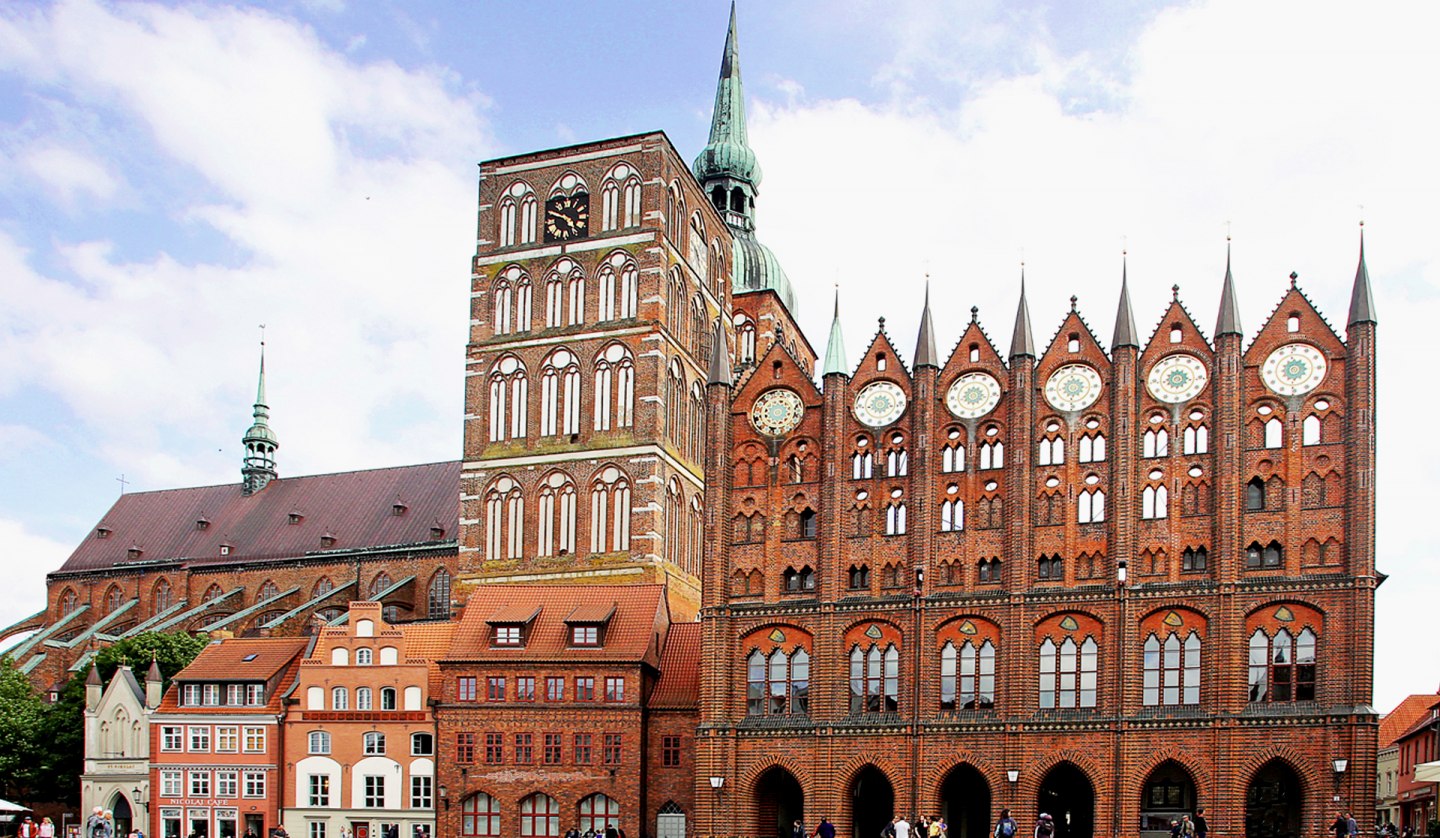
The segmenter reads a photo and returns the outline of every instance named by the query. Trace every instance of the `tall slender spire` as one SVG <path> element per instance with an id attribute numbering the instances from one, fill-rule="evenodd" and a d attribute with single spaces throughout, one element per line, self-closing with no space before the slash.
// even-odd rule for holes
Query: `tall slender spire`
<path id="1" fill-rule="evenodd" d="M 1360 255 L 1353 287 L 1348 320 L 1349 325 L 1360 323 L 1376 323 L 1373 299 L 1364 250 L 1363 223 L 1362 221 L 1360 235 Z"/>
<path id="2" fill-rule="evenodd" d="M 833 374 L 849 375 L 848 362 L 844 345 L 838 305 L 838 287 L 835 294 L 834 312 L 821 377 Z"/>
<path id="3" fill-rule="evenodd" d="M 1122 284 L 1112 343 L 1112 349 L 1117 349 L 1123 347 L 1131 347 L 1138 348 L 1139 344 L 1128 291 L 1128 255 L 1122 257 Z"/>
<path id="4" fill-rule="evenodd" d="M 1020 295 L 1010 350 L 1010 358 L 1027 357 L 1036 357 L 1025 288 L 1024 267 L 1022 263 Z"/>
<path id="5" fill-rule="evenodd" d="M 929 281 L 927 276 L 925 292 L 925 299 L 917 339 L 914 365 L 916 369 L 925 366 L 940 367 L 932 323 L 929 296 Z"/>
<path id="6" fill-rule="evenodd" d="M 722 320 L 717 319 L 712 342 L 712 347 L 707 384 L 711 385 L 720 384 L 728 387 L 733 383 L 733 377 L 729 349 L 727 343 Z"/>
<path id="7" fill-rule="evenodd" d="M 743 87 L 740 70 L 735 6 L 732 2 L 729 24 L 718 80 L 708 144 L 693 163 L 694 173 L 703 186 L 712 178 L 722 176 L 745 182 L 752 191 L 761 181 L 762 173 L 756 156 L 748 144 Z"/>
<path id="8" fill-rule="evenodd" d="M 1231 268 L 1231 261 L 1230 244 L 1227 237 L 1227 250 L 1226 269 L 1217 321 L 1216 336 L 1228 334 L 1243 335 L 1240 320 L 1237 300 Z"/>
<path id="9" fill-rule="evenodd" d="M 242 467 L 242 490 L 247 496 L 259 492 L 269 481 L 278 478 L 274 453 L 278 448 L 278 438 L 268 424 L 269 412 L 265 391 L 264 342 L 262 337 L 259 375 L 256 400 L 253 409 L 253 423 L 242 438 L 245 454 Z"/>

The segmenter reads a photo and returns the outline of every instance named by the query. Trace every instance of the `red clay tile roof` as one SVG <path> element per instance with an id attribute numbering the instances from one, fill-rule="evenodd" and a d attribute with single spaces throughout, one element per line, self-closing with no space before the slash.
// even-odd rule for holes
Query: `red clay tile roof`
<path id="1" fill-rule="evenodd" d="M 304 651 L 309 642 L 306 637 L 288 638 L 232 638 L 212 642 L 204 648 L 192 663 L 175 676 L 174 681 L 256 681 L 267 680 L 288 665 L 294 657 Z M 256 655 L 252 661 L 244 660 L 251 655 Z"/>
<path id="2" fill-rule="evenodd" d="M 566 623 L 603 623 L 609 620 L 616 609 L 616 604 L 612 602 L 608 604 L 601 602 L 585 603 L 575 606 L 565 618 Z"/>
<path id="3" fill-rule="evenodd" d="M 1378 740 L 1378 747 L 1385 748 L 1409 731 L 1418 720 L 1428 715 L 1430 708 L 1440 701 L 1440 694 L 1416 694 L 1408 696 L 1394 709 L 1383 717 L 1380 724 Z"/>
<path id="4" fill-rule="evenodd" d="M 522 661 L 541 660 L 643 662 L 654 666 L 659 664 L 659 641 L 669 624 L 662 585 L 553 585 L 483 584 L 474 589 L 456 628 L 446 660 Z M 490 617 L 504 606 L 520 611 L 540 609 L 522 648 L 493 648 Z M 571 647 L 569 627 L 564 620 L 578 607 L 609 609 L 613 604 L 615 611 L 603 634 L 602 647 Z"/>
<path id="5" fill-rule="evenodd" d="M 649 702 L 650 707 L 691 709 L 698 708 L 701 655 L 701 623 L 678 623 L 671 625 L 660 660 L 660 675 Z"/>
<path id="6" fill-rule="evenodd" d="M 491 624 L 503 624 L 530 623 L 540 611 L 542 606 L 529 603 L 512 603 L 502 605 L 485 620 Z"/>
<path id="7" fill-rule="evenodd" d="M 1437 713 L 1440 713 L 1440 696 L 1432 695 L 1428 697 L 1431 701 L 1403 732 L 1396 735 L 1395 740 L 1400 741 L 1406 740 L 1418 733 L 1423 732 L 1434 731 L 1437 719 Z"/>
<path id="8" fill-rule="evenodd" d="M 442 539 L 454 539 L 458 530 L 459 462 L 439 463 L 271 480 L 263 490 L 247 498 L 238 484 L 123 494 L 61 567 L 59 573 L 104 569 L 120 565 L 182 560 L 196 564 L 297 557 L 320 550 L 349 550 L 435 542 L 431 527 L 442 527 Z M 322 546 L 321 535 L 334 534 L 335 544 Z M 393 514 L 397 501 L 406 507 L 403 515 Z M 105 539 L 95 537 L 101 527 L 109 531 Z M 228 555 L 221 556 L 221 544 L 231 545 Z M 299 515 L 298 523 L 290 524 L 292 512 Z M 196 522 L 209 521 L 203 528 Z"/>

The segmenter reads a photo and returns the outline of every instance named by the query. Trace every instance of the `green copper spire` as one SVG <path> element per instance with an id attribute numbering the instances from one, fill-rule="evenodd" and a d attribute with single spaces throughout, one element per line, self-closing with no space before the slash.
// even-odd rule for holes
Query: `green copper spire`
<path id="1" fill-rule="evenodd" d="M 278 477 L 274 455 L 278 447 L 278 438 L 268 424 L 269 415 L 265 392 L 264 351 L 264 342 L 262 339 L 259 377 L 256 400 L 253 409 L 253 423 L 241 440 L 246 452 L 242 467 L 242 489 L 245 495 L 257 494 L 269 481 Z"/>
<path id="2" fill-rule="evenodd" d="M 843 334 L 838 311 L 838 289 L 836 289 L 834 311 L 822 373 L 822 377 L 834 374 L 849 375 L 848 364 L 843 341 Z"/>
<path id="3" fill-rule="evenodd" d="M 743 90 L 739 61 L 735 6 L 732 1 L 729 25 L 720 71 L 708 144 L 694 162 L 693 169 L 697 178 L 702 184 L 713 177 L 726 177 L 745 182 L 753 189 L 760 183 L 762 175 L 757 157 L 748 145 Z"/>

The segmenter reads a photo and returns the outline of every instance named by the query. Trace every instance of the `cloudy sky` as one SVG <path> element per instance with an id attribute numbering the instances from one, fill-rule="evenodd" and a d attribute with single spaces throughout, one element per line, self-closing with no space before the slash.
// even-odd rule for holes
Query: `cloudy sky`
<path id="1" fill-rule="evenodd" d="M 687 158 L 704 145 L 728 3 L 364 2 L 321 0 L 224 5 L 71 1 L 0 4 L 0 542 L 11 583 L 0 589 L 0 625 L 35 611 L 43 601 L 43 572 L 58 566 L 126 485 L 133 491 L 236 481 L 255 380 L 259 323 L 267 324 L 269 390 L 282 474 L 296 475 L 458 457 L 469 257 L 474 251 L 475 163 L 485 158 L 660 128 Z M 1024 260 L 1037 336 L 1051 336 L 1073 295 L 1103 341 L 1111 333 L 1123 250 L 1127 250 L 1136 317 L 1148 335 L 1175 285 L 1203 328 L 1212 330 L 1229 233 L 1244 325 L 1256 330 L 1298 271 L 1302 288 L 1342 329 L 1362 218 L 1380 318 L 1380 568 L 1393 577 L 1378 594 L 1376 705 L 1440 686 L 1429 610 L 1440 597 L 1440 536 L 1428 522 L 1440 447 L 1412 442 L 1440 407 L 1440 390 L 1410 375 L 1435 356 L 1440 291 L 1440 96 L 1439 5 L 1410 2 L 1034 2 L 894 0 L 742 1 L 739 12 L 752 141 L 767 174 L 758 199 L 760 231 L 798 287 L 806 332 L 821 344 L 837 283 L 852 359 L 886 313 L 889 331 L 909 350 L 928 272 L 942 343 L 955 341 L 972 305 L 1004 350 Z"/>

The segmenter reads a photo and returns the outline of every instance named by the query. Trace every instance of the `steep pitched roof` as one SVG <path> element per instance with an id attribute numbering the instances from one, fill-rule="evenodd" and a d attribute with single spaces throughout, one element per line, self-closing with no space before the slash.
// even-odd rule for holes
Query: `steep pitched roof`
<path id="1" fill-rule="evenodd" d="M 321 539 L 326 532 L 335 536 L 334 551 L 431 543 L 433 527 L 438 525 L 448 540 L 457 533 L 460 463 L 448 462 L 275 479 L 260 492 L 245 497 L 240 484 L 129 493 L 120 497 L 96 527 L 106 529 L 106 538 L 89 537 L 82 541 L 57 573 L 87 571 L 155 562 L 230 563 L 302 556 L 325 549 Z M 404 505 L 403 514 L 395 514 L 396 503 Z M 228 555 L 221 556 L 221 545 L 229 545 Z M 293 513 L 299 516 L 298 523 L 291 523 Z"/>
<path id="2" fill-rule="evenodd" d="M 1430 711 L 1440 704 L 1440 695 L 1433 694 L 1417 694 L 1408 696 L 1393 710 L 1382 718 L 1379 731 L 1378 744 L 1380 748 L 1388 747 L 1408 734 L 1413 733 L 1417 726 L 1431 725 Z"/>
<path id="3" fill-rule="evenodd" d="M 656 708 L 692 709 L 698 707 L 699 679 L 701 664 L 701 623 L 677 623 L 670 626 L 660 661 L 660 675 L 649 701 L 649 706 Z"/>
<path id="4" fill-rule="evenodd" d="M 291 664 L 309 646 L 309 639 L 302 638 L 232 638 L 214 641 L 205 647 L 192 663 L 175 676 L 175 682 L 198 681 L 263 681 L 269 679 Z M 245 660 L 253 654 L 253 659 Z"/>
<path id="5" fill-rule="evenodd" d="M 620 661 L 659 665 L 659 638 L 668 623 L 663 586 L 651 584 L 619 586 L 595 585 L 538 585 L 486 584 L 475 588 L 454 631 L 446 660 L 527 661 L 533 660 Z M 523 647 L 493 647 L 491 623 L 495 615 L 535 611 L 539 611 L 530 625 Z M 572 647 L 568 623 L 576 612 L 589 619 L 612 611 L 603 633 L 602 645 L 594 647 Z"/>

